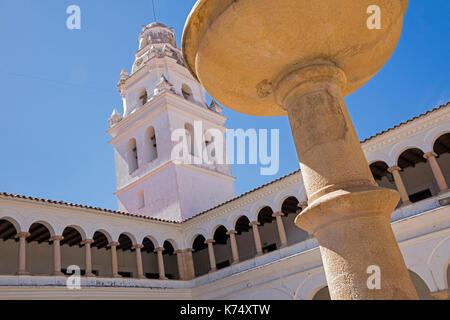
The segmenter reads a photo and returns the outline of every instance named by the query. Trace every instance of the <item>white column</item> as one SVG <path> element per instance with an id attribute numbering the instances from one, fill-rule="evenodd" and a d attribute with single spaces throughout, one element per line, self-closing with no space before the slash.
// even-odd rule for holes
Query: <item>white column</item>
<path id="1" fill-rule="evenodd" d="M 287 246 L 287 237 L 283 221 L 282 222 L 282 217 L 285 215 L 281 212 L 276 212 L 278 213 L 274 213 L 272 216 L 276 218 L 276 221 L 279 235 L 282 246 L 283 247 Z"/>
<path id="2" fill-rule="evenodd" d="M 253 234 L 256 248 L 257 254 L 257 256 L 262 255 L 263 253 L 261 241 L 258 226 L 261 224 L 257 221 L 254 221 L 249 224 L 253 229 Z"/>
<path id="3" fill-rule="evenodd" d="M 441 169 L 438 163 L 436 158 L 438 155 L 434 152 L 429 152 L 424 155 L 424 158 L 428 160 L 428 164 L 429 163 L 433 173 L 435 179 L 439 187 L 440 191 L 440 192 L 444 192 L 448 191 L 449 188 Z"/>
<path id="4" fill-rule="evenodd" d="M 217 270 L 215 257 L 213 244 L 215 243 L 215 240 L 211 239 L 207 240 L 204 243 L 208 245 L 208 249 L 210 265 L 210 272 L 213 272 Z"/>
<path id="5" fill-rule="evenodd" d="M 26 238 L 30 237 L 30 232 L 23 232 L 18 234 L 14 237 L 19 238 L 19 244 L 18 265 L 18 270 L 17 275 L 27 275 L 31 274 L 26 271 Z"/>
<path id="6" fill-rule="evenodd" d="M 92 267 L 91 248 L 91 244 L 95 241 L 91 239 L 87 239 L 84 241 L 80 243 L 85 246 L 85 276 L 88 277 L 92 277 L 96 276 L 92 273 Z"/>
<path id="7" fill-rule="evenodd" d="M 137 278 L 141 279 L 145 279 L 146 278 L 143 272 L 143 264 L 142 260 L 141 249 L 145 247 L 143 246 L 145 245 L 139 244 L 134 246 L 131 248 L 135 249 L 136 255 L 137 275 Z"/>
<path id="8" fill-rule="evenodd" d="M 115 278 L 119 278 L 121 277 L 118 272 L 118 266 L 117 253 L 117 249 L 115 248 L 121 244 L 118 242 L 111 242 L 108 246 L 111 250 L 111 254 L 112 272 L 112 277 Z"/>
<path id="9" fill-rule="evenodd" d="M 53 254 L 54 266 L 54 270 L 53 275 L 58 276 L 64 275 L 61 271 L 61 258 L 60 241 L 64 239 L 64 237 L 62 236 L 55 236 L 49 239 L 51 240 L 49 241 L 53 242 Z"/>
<path id="10" fill-rule="evenodd" d="M 403 205 L 407 205 L 411 203 L 409 199 L 409 197 L 407 191 L 400 174 L 401 168 L 397 166 L 394 166 L 390 168 L 389 167 L 388 172 L 392 173 L 394 178 L 397 189 L 400 194 L 400 195 Z"/>
<path id="11" fill-rule="evenodd" d="M 158 261 L 159 277 L 160 280 L 165 280 L 169 279 L 165 276 L 165 269 L 163 257 L 163 254 L 162 254 L 165 249 L 162 247 L 158 248 L 157 248 L 154 250 L 157 254 Z"/>
<path id="12" fill-rule="evenodd" d="M 236 240 L 236 237 L 237 231 L 233 230 L 231 230 L 226 234 L 230 236 L 231 248 L 232 248 L 233 264 L 239 263 L 240 260 L 239 255 L 238 248 Z"/>

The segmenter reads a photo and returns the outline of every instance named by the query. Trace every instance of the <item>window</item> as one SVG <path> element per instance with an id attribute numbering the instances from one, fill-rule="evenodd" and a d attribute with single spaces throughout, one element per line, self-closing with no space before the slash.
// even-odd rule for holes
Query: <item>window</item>
<path id="1" fill-rule="evenodd" d="M 230 266 L 230 262 L 231 261 L 227 260 L 216 264 L 216 268 L 219 270 L 227 267 Z"/>
<path id="2" fill-rule="evenodd" d="M 185 99 L 191 101 L 193 100 L 193 96 L 191 88 L 185 84 L 183 84 L 182 87 L 182 94 Z"/>
<path id="3" fill-rule="evenodd" d="M 263 249 L 263 253 L 267 253 L 277 250 L 277 247 L 275 243 L 273 243 L 273 244 L 265 246 Z"/>
<path id="4" fill-rule="evenodd" d="M 195 155 L 195 149 L 194 130 L 192 126 L 192 125 L 189 124 L 185 124 L 186 136 L 188 151 L 191 155 Z"/>
<path id="5" fill-rule="evenodd" d="M 127 157 L 129 169 L 129 173 L 131 174 L 132 173 L 136 170 L 138 169 L 138 155 L 136 142 L 137 141 L 133 138 L 129 140 L 128 145 L 128 153 Z"/>
<path id="6" fill-rule="evenodd" d="M 144 88 L 143 91 L 142 89 L 138 95 L 138 107 L 145 105 L 147 103 L 148 97 L 147 91 Z"/>
<path id="7" fill-rule="evenodd" d="M 152 162 L 154 160 L 158 157 L 157 146 L 156 135 L 154 127 L 150 127 L 147 129 L 146 136 L 147 142 L 148 162 Z"/>

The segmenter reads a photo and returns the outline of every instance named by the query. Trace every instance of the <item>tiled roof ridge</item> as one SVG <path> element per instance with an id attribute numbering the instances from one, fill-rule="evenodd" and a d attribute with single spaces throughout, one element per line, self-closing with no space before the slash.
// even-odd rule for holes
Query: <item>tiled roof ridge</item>
<path id="1" fill-rule="evenodd" d="M 400 127 L 418 119 L 428 115 L 437 111 L 443 109 L 447 107 L 450 107 L 450 101 L 440 106 L 427 111 L 410 119 L 400 123 L 392 127 L 382 131 L 368 138 L 364 139 L 361 143 L 364 143 L 384 134 Z"/>

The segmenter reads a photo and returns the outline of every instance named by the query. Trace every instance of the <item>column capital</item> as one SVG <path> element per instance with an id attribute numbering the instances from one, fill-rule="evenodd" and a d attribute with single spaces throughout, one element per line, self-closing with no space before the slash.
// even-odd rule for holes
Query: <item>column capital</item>
<path id="1" fill-rule="evenodd" d="M 229 235 L 234 234 L 235 235 L 239 233 L 235 230 L 231 230 L 227 232 L 226 235 Z"/>
<path id="2" fill-rule="evenodd" d="M 252 227 L 256 225 L 257 226 L 259 226 L 261 224 L 257 221 L 252 221 L 254 222 L 250 222 L 249 225 L 250 226 Z"/>
<path id="3" fill-rule="evenodd" d="M 395 171 L 401 171 L 402 169 L 398 166 L 394 166 L 389 168 L 386 170 L 390 173 L 394 172 Z"/>
<path id="4" fill-rule="evenodd" d="M 208 239 L 207 241 L 206 239 L 204 243 L 207 244 L 211 244 L 209 243 L 214 244 L 216 241 L 213 239 Z"/>
<path id="5" fill-rule="evenodd" d="M 107 247 L 116 247 L 120 245 L 120 243 L 118 242 L 112 242 L 108 244 Z"/>
<path id="6" fill-rule="evenodd" d="M 83 241 L 79 244 L 84 245 L 89 244 L 89 245 L 94 243 L 94 240 L 92 239 L 87 239 Z"/>
<path id="7" fill-rule="evenodd" d="M 140 249 L 144 248 L 144 245 L 142 244 L 138 244 L 133 246 L 132 245 L 132 249 Z"/>
<path id="8" fill-rule="evenodd" d="M 190 252 L 194 252 L 195 250 L 191 248 L 186 248 L 188 249 L 179 249 L 174 251 L 175 254 L 181 254 Z"/>
<path id="9" fill-rule="evenodd" d="M 22 232 L 17 234 L 16 233 L 15 238 L 25 238 L 25 239 L 29 237 L 31 234 L 28 232 Z"/>
<path id="10" fill-rule="evenodd" d="M 51 237 L 49 240 L 50 242 L 55 241 L 60 241 L 64 239 L 64 237 L 62 236 L 53 236 L 55 237 Z"/>
<path id="11" fill-rule="evenodd" d="M 308 201 L 302 201 L 304 202 L 299 202 L 297 206 L 303 210 L 308 207 Z"/>
<path id="12" fill-rule="evenodd" d="M 162 247 L 158 247 L 160 248 L 156 248 L 155 247 L 154 252 L 161 252 L 161 253 L 166 249 Z"/>
<path id="13" fill-rule="evenodd" d="M 282 212 L 276 212 L 272 214 L 272 217 L 283 217 L 284 215 L 284 213 Z"/>
<path id="14" fill-rule="evenodd" d="M 428 160 L 430 158 L 434 158 L 438 157 L 438 154 L 432 151 L 433 152 L 429 152 L 423 155 L 424 158 Z"/>

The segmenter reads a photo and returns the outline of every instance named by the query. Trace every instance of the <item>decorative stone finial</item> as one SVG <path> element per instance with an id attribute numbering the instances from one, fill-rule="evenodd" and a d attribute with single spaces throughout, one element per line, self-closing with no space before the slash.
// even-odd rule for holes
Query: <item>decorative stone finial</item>
<path id="1" fill-rule="evenodd" d="M 109 122 L 111 127 L 115 125 L 115 124 L 119 122 L 123 119 L 121 115 L 118 113 L 116 109 L 114 109 L 112 114 L 108 121 Z"/>
<path id="2" fill-rule="evenodd" d="M 162 75 L 160 79 L 160 81 L 157 85 L 154 91 L 154 96 L 157 96 L 163 93 L 163 92 L 170 91 L 174 93 L 173 85 L 170 83 L 164 75 Z"/>
<path id="3" fill-rule="evenodd" d="M 209 107 L 210 110 L 215 112 L 218 113 L 222 113 L 223 109 L 215 100 L 212 100 L 212 101 Z"/>

